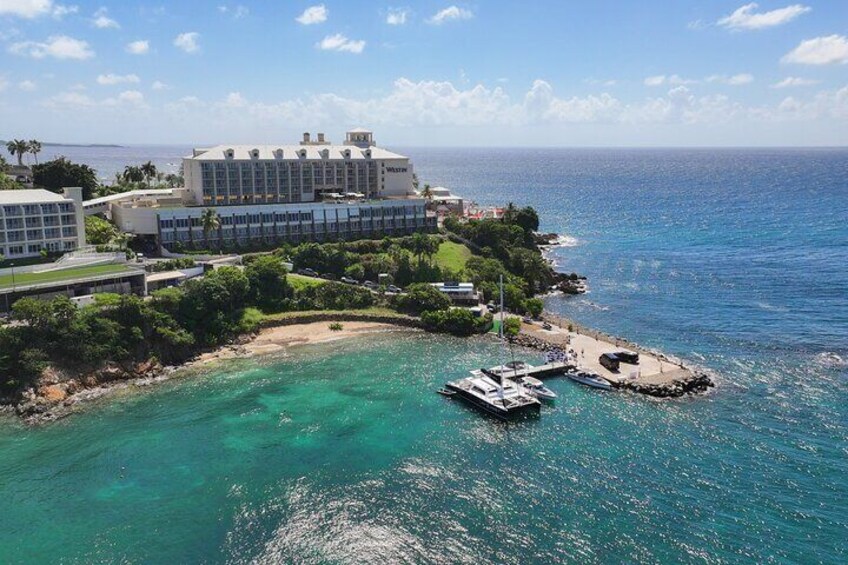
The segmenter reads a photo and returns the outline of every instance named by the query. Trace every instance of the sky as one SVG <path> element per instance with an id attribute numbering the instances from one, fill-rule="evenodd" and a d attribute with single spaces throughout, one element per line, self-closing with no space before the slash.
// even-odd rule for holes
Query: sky
<path id="1" fill-rule="evenodd" d="M 345 129 L 360 126 L 372 129 L 379 145 L 413 146 L 848 146 L 848 0 L 765 0 L 748 4 L 744 0 L 536 1 L 412 2 L 372 0 L 192 2 L 0 0 L 0 139 L 23 138 L 52 142 L 142 144 L 294 143 L 304 131 L 325 132 L 332 141 L 341 141 Z"/>

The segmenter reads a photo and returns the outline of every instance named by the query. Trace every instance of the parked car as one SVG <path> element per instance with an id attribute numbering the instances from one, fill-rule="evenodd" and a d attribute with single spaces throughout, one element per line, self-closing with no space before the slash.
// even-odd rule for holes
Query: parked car
<path id="1" fill-rule="evenodd" d="M 393 293 L 399 293 L 403 292 L 401 288 L 397 286 L 393 285 L 388 285 L 387 287 L 387 291 Z"/>
<path id="2" fill-rule="evenodd" d="M 344 276 L 340 279 L 342 283 L 353 285 L 359 285 L 358 281 L 352 278 L 345 276 Z"/>
<path id="3" fill-rule="evenodd" d="M 609 370 L 613 372 L 618 372 L 619 370 L 620 362 L 618 358 L 615 353 L 603 353 L 599 358 L 600 364 Z"/>
<path id="4" fill-rule="evenodd" d="M 373 281 L 367 280 L 362 283 L 362 287 L 363 286 L 371 290 L 375 290 L 380 287 L 375 283 Z"/>
<path id="5" fill-rule="evenodd" d="M 620 362 L 635 365 L 639 364 L 639 354 L 635 352 L 627 350 L 615 351 L 615 355 Z"/>
<path id="6" fill-rule="evenodd" d="M 523 323 L 531 325 L 533 324 L 533 320 L 529 317 L 526 317 L 526 316 L 522 319 Z"/>
<path id="7" fill-rule="evenodd" d="M 298 274 L 306 276 L 314 277 L 318 277 L 318 273 L 312 269 L 308 268 L 303 268 L 305 269 L 300 269 L 298 270 Z"/>
<path id="8" fill-rule="evenodd" d="M 553 326 L 548 322 L 544 322 L 542 326 L 544 330 L 548 330 L 549 331 L 553 329 Z"/>
<path id="9" fill-rule="evenodd" d="M 324 273 L 318 276 L 321 278 L 328 280 L 336 280 L 336 276 L 334 274 L 330 273 Z"/>

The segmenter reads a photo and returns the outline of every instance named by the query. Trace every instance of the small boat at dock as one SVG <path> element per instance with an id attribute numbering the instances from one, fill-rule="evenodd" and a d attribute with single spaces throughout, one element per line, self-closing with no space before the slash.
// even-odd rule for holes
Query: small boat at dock
<path id="1" fill-rule="evenodd" d="M 556 399 L 557 395 L 540 380 L 530 376 L 526 376 L 518 379 L 519 384 L 523 386 L 528 393 L 540 400 L 552 401 Z"/>
<path id="2" fill-rule="evenodd" d="M 567 376 L 572 380 L 581 384 L 595 388 L 606 390 L 611 390 L 612 386 L 610 382 L 597 374 L 586 371 L 578 371 L 567 373 Z"/>

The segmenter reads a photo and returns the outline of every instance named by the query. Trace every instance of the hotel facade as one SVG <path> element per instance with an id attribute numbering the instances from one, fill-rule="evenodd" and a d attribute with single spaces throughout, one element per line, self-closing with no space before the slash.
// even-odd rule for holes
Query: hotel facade
<path id="1" fill-rule="evenodd" d="M 102 211 L 106 207 L 112 220 L 124 231 L 155 239 L 158 245 L 172 251 L 185 247 L 220 246 L 228 247 L 248 243 L 362 238 L 404 234 L 435 229 L 435 217 L 427 216 L 424 200 L 416 196 L 413 187 L 413 170 L 409 158 L 377 147 L 369 130 L 356 129 L 347 132 L 344 145 L 332 145 L 320 133 L 314 141 L 308 133 L 298 145 L 227 145 L 198 149 L 183 160 L 185 187 L 161 194 L 115 195 L 110 202 L 86 202 L 86 209 Z M 215 209 L 220 227 L 211 231 L 203 229 L 202 217 L 205 209 Z"/>
<path id="2" fill-rule="evenodd" d="M 64 196 L 42 189 L 0 190 L 0 253 L 7 259 L 38 257 L 43 250 L 53 253 L 72 251 L 85 245 L 85 235 L 82 199 L 82 188 L 65 188 Z"/>

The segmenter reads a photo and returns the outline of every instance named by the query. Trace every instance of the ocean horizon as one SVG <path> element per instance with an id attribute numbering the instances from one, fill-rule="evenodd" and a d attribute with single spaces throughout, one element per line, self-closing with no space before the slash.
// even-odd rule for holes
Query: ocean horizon
<path id="1" fill-rule="evenodd" d="M 8 503 L 0 518 L 0 561 L 261 562 L 295 559 L 318 563 L 382 559 L 392 562 L 480 562 L 844 563 L 848 558 L 848 215 L 847 148 L 391 148 L 410 156 L 421 184 L 441 185 L 481 205 L 526 204 L 538 209 L 542 231 L 561 234 L 563 244 L 548 253 L 560 271 L 586 274 L 590 291 L 586 295 L 545 297 L 545 308 L 582 324 L 673 355 L 709 372 L 718 386 L 708 394 L 667 401 L 587 390 L 564 379 L 548 381 L 560 399 L 537 420 L 504 427 L 433 393 L 445 381 L 499 360 L 495 341 L 405 333 L 364 337 L 289 350 L 285 355 L 225 363 L 144 391 L 96 403 L 61 422 L 29 429 L 8 418 L 0 422 L 0 495 Z M 178 168 L 181 145 L 70 149 L 64 155 L 108 175 L 144 161 Z M 523 351 L 525 360 L 537 362 L 537 353 Z"/>

